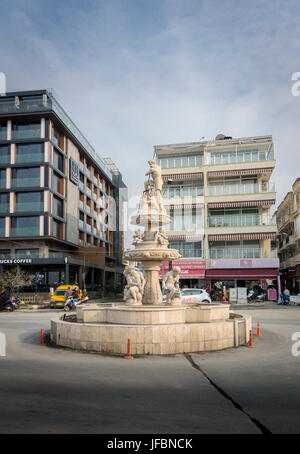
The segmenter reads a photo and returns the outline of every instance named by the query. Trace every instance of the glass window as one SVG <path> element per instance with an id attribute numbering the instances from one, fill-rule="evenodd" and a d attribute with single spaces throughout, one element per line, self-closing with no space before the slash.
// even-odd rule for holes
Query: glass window
<path id="1" fill-rule="evenodd" d="M 64 159 L 62 155 L 58 152 L 55 150 L 54 149 L 53 162 L 53 163 L 56 168 L 62 172 L 64 172 Z"/>
<path id="2" fill-rule="evenodd" d="M 60 147 L 61 139 L 61 135 L 57 129 L 53 127 L 52 128 L 52 140 L 55 144 L 56 145 L 59 147 Z"/>
<path id="3" fill-rule="evenodd" d="M 14 122 L 13 127 L 13 138 L 16 139 L 37 138 L 41 137 L 40 125 L 40 121 L 23 121 L 21 122 Z"/>
<path id="4" fill-rule="evenodd" d="M 10 163 L 10 147 L 8 146 L 0 146 L 0 163 L 3 164 Z"/>
<path id="5" fill-rule="evenodd" d="M 32 168 L 13 168 L 12 171 L 12 186 L 19 187 L 25 187 L 40 186 L 40 168 L 38 167 L 34 167 Z"/>
<path id="6" fill-rule="evenodd" d="M 16 161 L 17 163 L 30 162 L 39 162 L 44 161 L 43 144 L 41 143 L 34 143 L 30 144 L 17 144 Z"/>
<path id="7" fill-rule="evenodd" d="M 43 211 L 44 206 L 43 201 L 43 192 L 38 191 L 40 192 L 32 192 L 16 193 L 16 203 L 15 208 L 16 212 L 25 211 Z"/>
<path id="8" fill-rule="evenodd" d="M 8 212 L 9 210 L 9 194 L 7 193 L 4 193 L 0 194 L 0 211 L 1 213 Z"/>
<path id="9" fill-rule="evenodd" d="M 39 255 L 39 249 L 37 248 L 33 248 L 35 249 L 16 249 L 16 256 L 21 258 L 32 257 L 38 257 Z"/>
<path id="10" fill-rule="evenodd" d="M 57 173 L 53 172 L 53 176 L 52 189 L 58 193 L 62 194 L 63 192 L 63 178 L 59 175 Z"/>
<path id="11" fill-rule="evenodd" d="M 61 238 L 62 228 L 62 223 L 53 219 L 53 227 L 52 232 L 53 230 L 53 236 L 57 238 Z"/>
<path id="12" fill-rule="evenodd" d="M 0 236 L 5 236 L 5 217 L 0 217 Z"/>
<path id="13" fill-rule="evenodd" d="M 0 258 L 3 259 L 7 258 L 7 256 L 10 256 L 11 251 L 9 250 L 11 249 L 0 249 Z"/>
<path id="14" fill-rule="evenodd" d="M 7 126 L 6 122 L 2 122 L 1 124 L 0 122 L 0 140 L 7 140 Z"/>
<path id="15" fill-rule="evenodd" d="M 39 217 L 37 216 L 27 216 L 25 217 L 12 217 L 11 222 L 11 235 L 14 236 L 26 236 L 39 235 Z"/>
<path id="16" fill-rule="evenodd" d="M 54 196 L 53 199 L 53 214 L 55 214 L 55 215 L 63 218 L 64 215 L 63 210 L 63 200 L 59 199 L 59 198 Z"/>
<path id="17" fill-rule="evenodd" d="M 0 169 L 0 186 L 1 188 L 5 188 L 6 186 L 6 169 Z"/>

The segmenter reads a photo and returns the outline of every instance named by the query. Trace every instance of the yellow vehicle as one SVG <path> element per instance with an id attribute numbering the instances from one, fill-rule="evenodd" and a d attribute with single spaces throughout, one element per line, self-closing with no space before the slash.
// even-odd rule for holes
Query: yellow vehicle
<path id="1" fill-rule="evenodd" d="M 72 294 L 74 289 L 78 289 L 78 298 L 81 299 L 83 298 L 82 292 L 77 285 L 59 285 L 53 294 L 51 294 L 50 305 L 51 308 L 64 308 L 65 303 L 68 298 L 73 295 Z"/>

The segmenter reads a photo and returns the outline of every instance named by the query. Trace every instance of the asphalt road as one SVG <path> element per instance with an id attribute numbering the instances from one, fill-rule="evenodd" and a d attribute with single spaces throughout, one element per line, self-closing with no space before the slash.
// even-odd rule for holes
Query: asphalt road
<path id="1" fill-rule="evenodd" d="M 48 331 L 50 319 L 58 314 L 44 313 L 0 313 L 0 331 L 6 335 L 7 347 L 7 357 L 0 357 L 0 433 L 95 433 L 110 434 L 147 433 L 151 434 L 260 433 L 300 433 L 299 413 L 300 405 L 300 357 L 294 357 L 291 353 L 291 334 L 300 329 L 300 307 L 278 307 L 271 309 L 251 309 L 252 319 L 262 321 L 262 339 L 255 339 L 255 350 L 244 347 L 217 352 L 167 357 L 142 357 L 132 360 L 78 352 L 57 348 L 39 346 L 41 327 Z"/>

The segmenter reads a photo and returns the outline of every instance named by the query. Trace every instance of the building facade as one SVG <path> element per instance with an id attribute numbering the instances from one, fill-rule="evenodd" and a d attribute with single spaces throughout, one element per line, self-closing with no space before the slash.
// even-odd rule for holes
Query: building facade
<path id="1" fill-rule="evenodd" d="M 283 286 L 288 288 L 292 292 L 297 294 L 300 293 L 300 178 L 297 178 L 292 187 L 292 191 L 288 192 L 284 199 L 278 207 L 275 214 L 278 228 L 278 253 L 280 261 L 280 267 L 281 281 Z"/>
<path id="2" fill-rule="evenodd" d="M 165 206 L 171 216 L 171 225 L 166 227 L 171 247 L 178 248 L 182 256 L 179 264 L 181 268 L 181 283 L 189 287 L 206 285 L 210 289 L 216 287 L 237 288 L 244 288 L 255 282 L 265 288 L 273 281 L 277 279 L 279 262 L 277 257 L 276 242 L 277 227 L 270 215 L 270 208 L 275 202 L 276 194 L 274 184 L 269 181 L 275 165 L 272 136 L 239 138 L 235 139 L 220 135 L 215 140 L 178 144 L 160 145 L 154 147 L 156 159 L 161 166 L 164 181 L 163 194 Z"/>
<path id="3" fill-rule="evenodd" d="M 109 159 L 102 159 L 86 139 L 60 104 L 51 90 L 40 90 L 9 93 L 0 97 L 0 272 L 13 266 L 23 267 L 29 272 L 43 274 L 42 286 L 51 287 L 56 282 L 72 283 L 77 282 L 91 290 L 104 290 L 106 284 L 111 289 L 116 289 L 121 283 L 123 238 L 122 217 L 122 209 L 126 196 L 126 187 L 119 172 Z"/>

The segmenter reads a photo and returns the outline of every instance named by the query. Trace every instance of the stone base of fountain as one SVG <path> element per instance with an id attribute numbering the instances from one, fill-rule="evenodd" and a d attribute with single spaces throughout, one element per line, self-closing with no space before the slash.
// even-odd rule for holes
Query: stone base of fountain
<path id="1" fill-rule="evenodd" d="M 241 345 L 249 342 L 249 331 L 251 327 L 251 318 L 229 313 L 229 307 L 222 304 L 197 304 L 186 306 L 127 306 L 115 303 L 111 304 L 98 304 L 81 306 L 77 307 L 76 322 L 69 322 L 62 317 L 51 322 L 51 339 L 56 345 L 81 350 L 99 352 L 109 354 L 123 355 L 127 354 L 128 339 L 131 339 L 131 353 L 135 355 L 168 355 L 172 354 L 218 350 Z"/>

